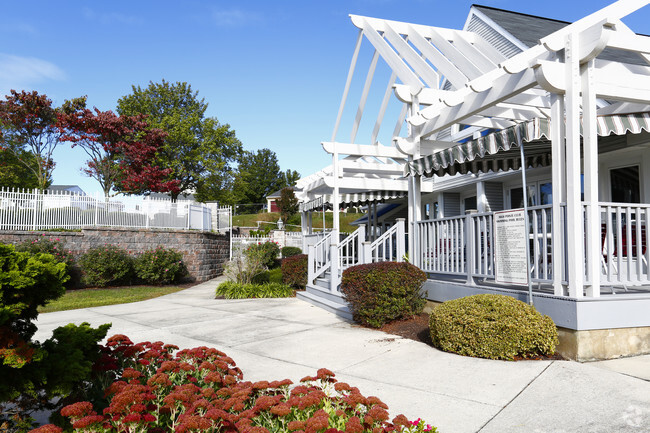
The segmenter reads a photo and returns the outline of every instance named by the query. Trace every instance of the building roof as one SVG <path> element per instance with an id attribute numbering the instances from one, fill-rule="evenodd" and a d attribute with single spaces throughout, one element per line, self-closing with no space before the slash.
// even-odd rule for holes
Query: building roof
<path id="1" fill-rule="evenodd" d="M 537 45 L 542 38 L 570 24 L 569 22 L 511 11 L 480 5 L 472 5 L 472 8 L 480 12 L 499 26 L 513 37 L 529 48 Z M 626 63 L 637 64 L 647 66 L 647 64 L 637 53 L 629 52 L 607 48 L 598 56 L 600 59 Z"/>
<path id="2" fill-rule="evenodd" d="M 85 195 L 85 192 L 77 185 L 52 185 L 47 188 L 47 191 L 56 192 L 71 192 L 78 193 L 84 195 Z"/>
<path id="3" fill-rule="evenodd" d="M 282 189 L 285 189 L 283 188 L 281 189 L 276 191 L 266 197 L 268 199 L 275 199 L 280 198 Z M 294 186 L 292 186 L 288 188 L 291 188 L 292 190 L 292 191 L 296 192 L 300 190 L 301 189 Z"/>

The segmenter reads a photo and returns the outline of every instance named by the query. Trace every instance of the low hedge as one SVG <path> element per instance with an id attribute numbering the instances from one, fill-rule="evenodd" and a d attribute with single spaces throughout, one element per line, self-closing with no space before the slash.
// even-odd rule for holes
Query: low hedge
<path id="1" fill-rule="evenodd" d="M 306 288 L 308 273 L 308 256 L 304 254 L 300 254 L 283 259 L 281 265 L 283 283 L 299 289 Z"/>
<path id="2" fill-rule="evenodd" d="M 362 324 L 373 327 L 380 327 L 390 321 L 420 313 L 425 305 L 425 301 L 420 292 L 423 284 L 427 278 L 425 273 L 415 266 L 406 262 L 380 262 L 350 267 L 343 272 L 341 284 L 341 289 L 346 300 L 349 304 L 354 320 Z"/>
<path id="3" fill-rule="evenodd" d="M 430 314 L 430 332 L 433 343 L 442 350 L 463 355 L 483 358 L 512 360 L 516 356 L 529 357 L 539 355 L 552 355 L 558 343 L 557 328 L 550 317 L 540 314 L 534 307 L 508 296 L 492 294 L 481 294 L 444 302 Z"/>
<path id="4" fill-rule="evenodd" d="M 78 262 L 82 270 L 82 276 L 84 284 L 88 286 L 104 287 L 110 285 L 130 284 L 134 277 L 134 258 L 124 249 L 114 245 L 106 245 L 89 249 L 87 252 L 80 257 Z"/>
<path id="5" fill-rule="evenodd" d="M 216 290 L 216 295 L 225 297 L 227 299 L 267 298 L 277 298 L 290 297 L 294 296 L 294 289 L 287 285 L 276 283 L 252 284 L 243 284 L 230 281 L 227 281 L 220 284 Z"/>
<path id="6" fill-rule="evenodd" d="M 281 249 L 281 254 L 282 258 L 286 258 L 302 254 L 302 249 L 298 247 L 296 247 L 286 246 Z"/>

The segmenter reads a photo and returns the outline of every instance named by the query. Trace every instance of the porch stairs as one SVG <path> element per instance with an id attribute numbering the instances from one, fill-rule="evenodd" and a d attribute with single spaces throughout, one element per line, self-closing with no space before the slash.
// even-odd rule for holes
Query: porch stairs
<path id="1" fill-rule="evenodd" d="M 327 311 L 331 312 L 344 319 L 352 321 L 352 314 L 344 298 L 338 293 L 334 293 L 330 291 L 331 273 L 327 272 L 315 280 L 313 284 L 308 284 L 305 291 L 300 291 L 296 293 L 297 298 L 301 299 Z"/>
<path id="2" fill-rule="evenodd" d="M 396 224 L 379 237 L 373 242 L 366 242 L 365 226 L 361 225 L 356 231 L 336 244 L 332 241 L 333 232 L 327 235 L 308 247 L 308 281 L 305 291 L 296 293 L 298 298 L 331 312 L 347 320 L 352 320 L 352 313 L 340 291 L 340 283 L 343 270 L 355 265 L 383 261 L 401 261 L 405 254 L 405 219 L 398 219 Z M 336 281 L 334 286 L 332 282 L 333 277 Z"/>

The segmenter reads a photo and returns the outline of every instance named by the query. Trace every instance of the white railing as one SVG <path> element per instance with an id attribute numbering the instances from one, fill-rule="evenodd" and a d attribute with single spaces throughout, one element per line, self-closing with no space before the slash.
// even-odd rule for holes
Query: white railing
<path id="1" fill-rule="evenodd" d="M 388 261 L 404 261 L 405 255 L 405 224 L 404 219 L 399 218 L 395 224 L 372 243 L 369 250 L 369 258 L 364 256 L 364 263 Z"/>
<path id="2" fill-rule="evenodd" d="M 209 206 L 211 208 L 212 226 L 213 231 L 217 232 L 222 233 L 230 232 L 232 227 L 232 207 L 228 206 L 219 206 L 218 204 L 214 204 L 210 203 Z"/>
<path id="3" fill-rule="evenodd" d="M 302 248 L 303 246 L 303 235 L 299 232 L 294 232 L 274 231 L 276 232 L 271 232 L 267 235 L 257 236 L 232 235 L 231 239 L 232 257 L 241 257 L 243 253 L 250 245 L 268 242 L 276 242 L 280 248 L 287 246 Z"/>
<path id="4" fill-rule="evenodd" d="M 650 261 L 650 251 L 647 247 L 648 222 L 650 221 L 650 205 L 642 204 L 600 203 L 602 252 L 600 267 L 602 271 L 601 283 L 626 286 L 631 285 L 648 284 L 650 280 L 648 265 Z"/>
<path id="5" fill-rule="evenodd" d="M 338 270 L 340 276 L 344 270 L 352 266 L 359 264 L 362 256 L 362 244 L 365 240 L 366 231 L 364 225 L 361 225 L 357 230 L 340 242 L 338 247 L 339 251 L 338 256 L 339 263 Z"/>
<path id="6" fill-rule="evenodd" d="M 137 196 L 115 197 L 108 199 L 101 194 L 54 193 L 38 191 L 0 189 L 0 230 L 74 229 L 103 226 L 114 227 L 140 228 L 195 229 L 206 231 L 211 231 L 211 210 L 207 205 L 186 200 L 180 200 L 173 202 L 168 198 L 156 198 Z"/>
<path id="7" fill-rule="evenodd" d="M 332 236 L 334 232 L 330 232 L 313 245 L 309 246 L 308 273 L 308 283 L 312 284 L 314 280 L 325 273 L 331 266 L 331 254 Z"/>
<path id="8" fill-rule="evenodd" d="M 494 255 L 493 212 L 475 213 L 462 216 L 417 222 L 417 263 L 425 272 L 468 277 L 468 280 L 475 278 L 494 279 Z M 552 238 L 552 205 L 532 206 L 528 211 L 529 222 L 530 262 L 531 281 L 537 283 L 553 283 L 552 262 L 553 253 Z"/>

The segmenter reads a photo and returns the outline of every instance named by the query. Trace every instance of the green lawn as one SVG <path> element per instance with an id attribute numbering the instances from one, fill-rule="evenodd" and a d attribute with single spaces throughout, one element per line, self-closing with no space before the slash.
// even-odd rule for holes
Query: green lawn
<path id="1" fill-rule="evenodd" d="M 154 298 L 182 290 L 187 287 L 171 286 L 158 287 L 144 286 L 136 286 L 132 287 L 111 288 L 97 289 L 87 289 L 68 291 L 60 298 L 47 304 L 45 307 L 39 307 L 39 313 L 44 313 L 92 307 L 128 303 L 135 302 Z"/>
<path id="2" fill-rule="evenodd" d="M 262 212 L 255 214 L 233 215 L 233 225 L 244 227 L 257 227 L 257 221 L 265 221 L 274 223 L 278 221 L 279 217 L 279 213 L 275 212 Z M 341 231 L 349 233 L 354 231 L 359 227 L 350 225 L 349 223 L 366 215 L 363 213 L 356 213 L 350 212 L 346 213 L 343 212 L 339 213 Z M 314 228 L 323 228 L 323 223 L 322 212 L 313 212 L 312 217 L 312 223 Z M 332 228 L 333 212 L 325 212 L 326 228 Z M 296 231 L 300 231 L 300 227 L 288 226 L 289 230 Z M 271 224 L 260 224 L 261 228 Z M 297 218 L 296 225 L 299 225 L 299 220 Z M 272 229 L 277 228 L 273 224 Z"/>

